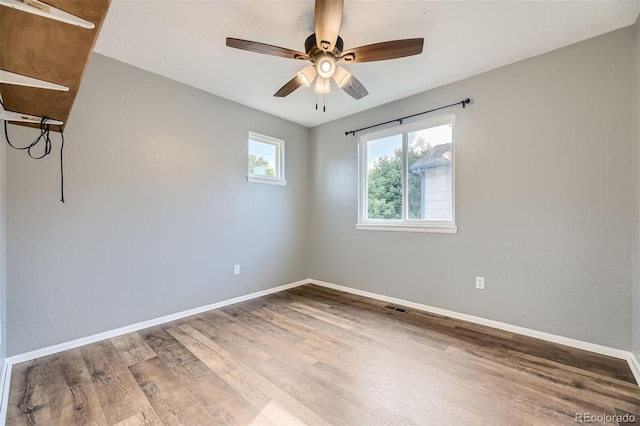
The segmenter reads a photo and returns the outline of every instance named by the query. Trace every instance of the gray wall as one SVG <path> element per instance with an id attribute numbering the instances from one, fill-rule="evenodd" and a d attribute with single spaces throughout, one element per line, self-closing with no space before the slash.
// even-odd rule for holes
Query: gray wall
<path id="1" fill-rule="evenodd" d="M 7 355 L 6 335 L 7 337 L 6 328 L 7 324 L 6 317 L 6 225 L 6 145 L 4 137 L 4 133 L 2 130 L 0 138 L 0 231 L 0 324 L 0 373 Z M 3 122 L 0 122 L 0 126 L 2 126 Z"/>
<path id="2" fill-rule="evenodd" d="M 640 355 L 640 281 L 637 276 L 640 208 L 628 194 L 640 188 L 638 167 L 640 138 L 638 108 L 632 114 L 627 106 L 638 102 L 638 47 L 638 26 L 625 29 L 312 129 L 311 130 L 98 55 L 93 56 L 67 128 L 65 160 L 67 203 L 59 204 L 58 153 L 42 161 L 29 160 L 23 152 L 7 151 L 6 202 L 0 173 L 0 212 L 7 208 L 7 298 L 0 292 L 0 316 L 9 356 L 301 279 L 310 277 L 623 349 L 632 349 Z M 457 109 L 456 196 L 458 234 L 450 235 L 357 231 L 357 138 L 344 136 L 344 131 L 459 100 L 468 95 L 475 101 L 467 110 Z M 286 188 L 246 183 L 246 139 L 249 129 L 286 140 Z M 33 137 L 32 130 L 10 125 L 10 133 L 17 142 Z M 475 275 L 486 277 L 486 291 L 474 290 Z M 233 264 L 242 264 L 242 275 L 233 276 Z M 0 215 L 0 251 L 4 242 Z M 632 310 L 632 251 L 634 262 Z"/>
<path id="3" fill-rule="evenodd" d="M 9 356 L 20 353 L 307 278 L 307 187 L 308 129 L 96 54 L 93 55 L 66 129 L 65 164 L 66 204 L 59 203 L 59 166 L 57 153 L 40 162 L 27 158 L 24 152 L 7 151 L 8 339 Z M 286 140 L 286 187 L 247 183 L 247 137 L 250 130 Z M 10 137 L 24 143 L 34 132 L 11 125 Z M 241 264 L 241 275 L 233 276 L 233 264 Z M 59 146 L 54 135 L 55 150 Z"/>
<path id="4" fill-rule="evenodd" d="M 633 28 L 627 28 L 311 129 L 311 162 L 310 275 L 317 279 L 626 350 L 631 349 L 631 270 L 632 170 L 631 153 L 632 123 L 631 106 Z M 357 231 L 357 137 L 345 136 L 343 132 L 458 101 L 468 96 L 475 101 L 469 108 L 445 111 L 456 113 L 456 202 L 458 233 L 454 235 L 373 231 Z M 474 276 L 485 276 L 486 291 L 474 289 Z"/>
<path id="5" fill-rule="evenodd" d="M 634 125 L 633 129 L 634 133 L 633 155 L 634 173 L 633 179 L 634 185 L 632 198 L 634 202 L 632 254 L 632 271 L 633 313 L 632 317 L 633 343 L 633 351 L 637 358 L 640 359 L 640 15 L 635 25 L 634 67 L 633 72 L 634 78 L 633 103 Z"/>

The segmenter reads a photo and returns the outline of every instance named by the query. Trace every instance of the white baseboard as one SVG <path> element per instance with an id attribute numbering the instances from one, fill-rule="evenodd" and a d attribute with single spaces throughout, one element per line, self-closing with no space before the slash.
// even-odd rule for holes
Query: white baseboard
<path id="1" fill-rule="evenodd" d="M 632 353 L 630 351 L 630 355 L 627 361 L 636 381 L 640 386 L 640 363 L 636 356 Z"/>
<path id="2" fill-rule="evenodd" d="M 141 322 L 131 325 L 107 331 L 70 341 L 9 357 L 7 361 L 12 365 L 76 348 L 82 346 L 129 333 L 202 313 L 208 311 L 281 291 L 309 283 L 310 280 L 307 279 L 283 285 L 222 301 L 176 313 Z"/>
<path id="3" fill-rule="evenodd" d="M 379 294 L 313 279 L 309 279 L 310 283 L 329 288 L 378 300 L 396 304 L 436 314 L 498 329 L 535 338 L 576 348 L 600 354 L 629 361 L 633 355 L 631 352 L 566 337 L 556 335 L 510 324 L 452 311 Z M 639 376 L 634 372 L 635 380 L 640 384 Z"/>
<path id="4" fill-rule="evenodd" d="M 302 280 L 203 306 L 126 326 L 55 345 L 39 349 L 7 358 L 6 363 L 12 365 L 57 353 L 121 335 L 173 321 L 208 311 L 303 285 L 309 283 L 337 290 L 378 300 L 397 304 L 432 313 L 527 336 L 584 350 L 629 361 L 636 379 L 640 384 L 640 363 L 631 352 L 566 337 L 471 315 L 448 310 L 410 301 L 309 278 Z"/>
<path id="5" fill-rule="evenodd" d="M 208 311 L 303 285 L 309 283 L 337 290 L 378 300 L 397 304 L 432 313 L 527 336 L 629 361 L 636 378 L 640 384 L 640 364 L 631 352 L 536 330 L 431 306 L 406 300 L 331 283 L 309 278 L 288 284 L 203 306 L 153 319 L 74 340 L 9 357 L 6 362 L 11 365 L 31 360 L 82 346 L 143 329 L 173 321 Z"/>
<path id="6" fill-rule="evenodd" d="M 10 382 L 12 365 L 7 358 L 5 359 L 2 368 L 2 373 L 0 376 L 0 424 L 4 425 L 6 421 L 7 408 L 8 404 Z"/>
<path id="7" fill-rule="evenodd" d="M 640 362 L 631 352 L 582 341 L 497 321 L 474 316 L 366 291 L 313 279 L 303 280 L 219 302 L 168 315 L 142 322 L 32 351 L 7 358 L 0 379 L 0 424 L 4 424 L 6 416 L 12 365 L 50 355 L 132 332 L 173 321 L 208 311 L 303 285 L 308 283 L 378 300 L 396 304 L 432 313 L 523 335 L 596 353 L 620 359 L 627 361 L 638 384 L 640 384 Z"/>

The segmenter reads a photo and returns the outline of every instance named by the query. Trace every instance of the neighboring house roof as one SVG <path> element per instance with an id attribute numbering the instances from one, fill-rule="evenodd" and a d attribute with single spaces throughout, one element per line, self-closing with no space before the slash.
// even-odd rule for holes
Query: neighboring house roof
<path id="1" fill-rule="evenodd" d="M 441 166 L 446 166 L 451 165 L 451 159 L 446 158 L 444 155 L 447 151 L 451 152 L 452 148 L 452 144 L 450 142 L 445 144 L 437 145 L 433 148 L 410 167 L 411 171 L 418 174 L 426 169 Z"/>

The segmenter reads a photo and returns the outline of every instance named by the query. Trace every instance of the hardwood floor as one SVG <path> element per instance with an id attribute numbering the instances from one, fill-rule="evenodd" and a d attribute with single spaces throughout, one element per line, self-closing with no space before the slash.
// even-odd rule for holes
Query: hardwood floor
<path id="1" fill-rule="evenodd" d="M 640 412 L 640 391 L 625 361 L 418 311 L 401 314 L 385 308 L 385 303 L 312 285 L 307 285 L 17 365 L 12 370 L 7 425 L 214 425 L 218 424 L 267 425 L 394 425 L 398 424 L 493 425 L 530 425 L 575 424 L 576 412 L 598 416 Z"/>

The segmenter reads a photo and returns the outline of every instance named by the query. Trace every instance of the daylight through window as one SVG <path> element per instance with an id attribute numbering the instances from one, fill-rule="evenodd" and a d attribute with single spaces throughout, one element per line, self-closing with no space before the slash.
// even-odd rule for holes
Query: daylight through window
<path id="1" fill-rule="evenodd" d="M 456 232 L 454 217 L 454 115 L 430 119 L 364 135 L 360 139 L 359 153 L 360 159 L 360 196 L 358 229 L 402 230 L 436 232 Z"/>
<path id="2" fill-rule="evenodd" d="M 284 172 L 284 141 L 282 140 L 252 132 L 249 132 L 248 147 L 248 177 L 249 182 L 285 185 Z"/>

